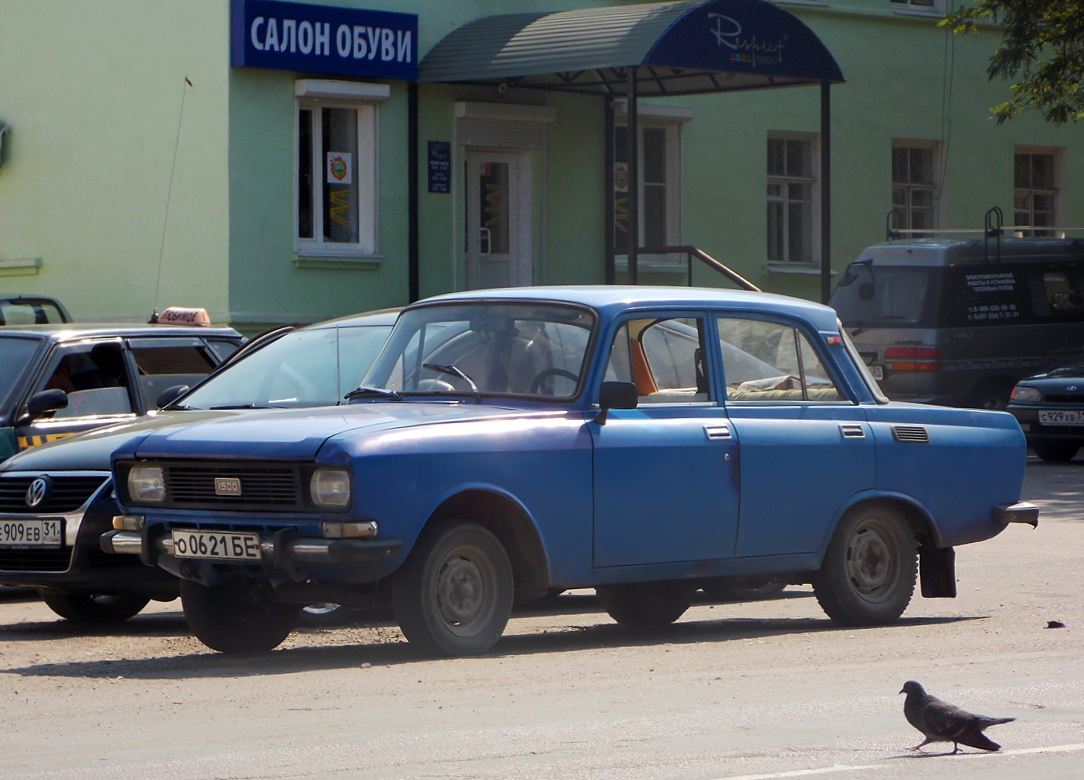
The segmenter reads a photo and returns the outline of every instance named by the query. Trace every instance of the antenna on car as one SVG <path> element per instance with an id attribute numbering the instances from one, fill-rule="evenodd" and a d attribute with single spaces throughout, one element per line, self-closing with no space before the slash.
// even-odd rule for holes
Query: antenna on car
<path id="1" fill-rule="evenodd" d="M 163 220 L 163 227 L 161 241 L 153 310 L 148 323 L 153 324 L 159 320 L 157 307 L 160 289 L 161 272 L 164 254 L 164 248 L 173 181 L 178 153 L 185 101 L 187 89 L 194 85 L 186 73 L 184 77 L 184 83 L 178 120 L 171 169 L 167 191 L 166 205 Z"/>

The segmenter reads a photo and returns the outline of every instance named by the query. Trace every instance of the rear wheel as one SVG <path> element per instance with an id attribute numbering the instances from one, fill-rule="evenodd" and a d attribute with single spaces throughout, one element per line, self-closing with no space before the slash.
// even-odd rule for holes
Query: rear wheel
<path id="1" fill-rule="evenodd" d="M 501 542 L 487 529 L 475 523 L 459 523 L 431 529 L 420 538 L 406 561 L 394 576 L 392 599 L 395 616 L 407 640 L 427 654 L 451 656 L 477 655 L 489 651 L 500 638 L 511 613 L 514 586 L 511 563 Z"/>
<path id="2" fill-rule="evenodd" d="M 967 405 L 972 408 L 999 410 L 1004 410 L 1008 403 L 1013 386 L 1013 383 L 1007 380 L 987 380 L 976 387 L 967 401 Z"/>
<path id="3" fill-rule="evenodd" d="M 1066 462 L 1072 460 L 1076 455 L 1079 449 L 1079 445 L 1075 442 L 1069 441 L 1056 441 L 1038 441 L 1033 444 L 1033 448 L 1037 456 L 1042 460 L 1048 462 Z"/>
<path id="4" fill-rule="evenodd" d="M 618 623 L 638 628 L 650 628 L 668 625 L 679 619 L 690 606 L 697 588 L 695 583 L 678 581 L 633 583 L 601 586 L 596 588 L 600 603 L 604 610 Z"/>
<path id="5" fill-rule="evenodd" d="M 226 653 L 253 653 L 269 651 L 281 643 L 295 626 L 301 605 L 272 601 L 270 587 L 264 583 L 235 578 L 209 588 L 187 579 L 180 582 L 180 594 L 186 620 L 190 629 L 199 640 L 212 649 Z"/>
<path id="6" fill-rule="evenodd" d="M 91 624 L 96 623 L 117 623 L 124 622 L 138 613 L 146 606 L 150 599 L 144 596 L 83 593 L 74 593 L 41 588 L 38 592 L 45 604 L 60 617 L 74 622 Z"/>
<path id="7" fill-rule="evenodd" d="M 873 503 L 854 509 L 843 518 L 833 534 L 820 570 L 813 577 L 814 593 L 823 610 L 836 622 L 848 626 L 866 626 L 890 624 L 900 617 L 911 599 L 917 578 L 916 540 L 908 523 L 895 507 L 884 503 Z"/>

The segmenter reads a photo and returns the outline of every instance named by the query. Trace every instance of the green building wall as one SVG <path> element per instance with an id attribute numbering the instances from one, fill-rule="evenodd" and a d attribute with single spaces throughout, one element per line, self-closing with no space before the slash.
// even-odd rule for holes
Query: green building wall
<path id="1" fill-rule="evenodd" d="M 0 121 L 12 124 L 0 157 L 0 293 L 56 294 L 80 319 L 141 319 L 167 305 L 204 306 L 215 319 L 251 331 L 275 322 L 310 321 L 409 301 L 409 155 L 419 153 L 419 293 L 430 296 L 456 287 L 463 218 L 455 195 L 426 192 L 424 151 L 429 140 L 454 141 L 454 104 L 460 101 L 522 103 L 552 107 L 558 118 L 547 126 L 544 149 L 533 156 L 535 280 L 540 283 L 601 283 L 605 277 L 604 105 L 601 98 L 525 91 L 498 97 L 490 87 L 420 84 L 417 151 L 408 148 L 408 85 L 394 81 L 379 113 L 379 257 L 344 263 L 297 257 L 294 245 L 294 81 L 311 74 L 229 67 L 229 0 L 97 0 L 89 4 L 57 0 L 8 0 L 0 28 Z M 980 228 L 986 209 L 997 205 L 1012 221 L 1013 152 L 1018 145 L 1065 149 L 1062 194 L 1066 222 L 1084 225 L 1080 127 L 1047 125 L 1038 116 L 1023 116 L 998 127 L 988 108 L 1004 98 L 1008 84 L 987 82 L 986 65 L 998 33 L 955 36 L 936 26 L 937 17 L 898 12 L 887 0 L 830 0 L 824 4 L 779 3 L 808 24 L 833 52 L 848 82 L 832 87 L 832 266 L 836 275 L 864 246 L 882 240 L 891 199 L 891 149 L 894 138 L 946 143 L 941 225 Z M 819 269 L 783 273 L 766 262 L 766 138 L 769 131 L 819 133 L 820 91 L 815 87 L 670 98 L 693 113 L 682 129 L 682 243 L 697 245 L 765 289 L 819 299 Z M 342 6 L 419 14 L 418 60 L 443 36 L 467 21 L 486 14 L 568 8 L 568 2 L 336 0 Z M 640 281 L 685 284 L 684 273 L 645 273 Z M 708 269 L 697 268 L 697 284 L 726 284 Z M 581 7 L 614 4 L 581 0 Z"/>

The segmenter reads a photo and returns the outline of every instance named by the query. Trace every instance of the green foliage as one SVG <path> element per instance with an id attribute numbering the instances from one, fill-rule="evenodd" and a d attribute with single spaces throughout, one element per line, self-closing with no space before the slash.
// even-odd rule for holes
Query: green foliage
<path id="1" fill-rule="evenodd" d="M 1047 120 L 1056 124 L 1084 119 L 1084 0 L 975 0 L 974 4 L 951 12 L 941 23 L 957 33 L 973 32 L 981 26 L 992 25 L 1002 27 L 1002 37 L 987 69 L 990 79 L 1001 78 L 1012 81 L 1010 100 L 993 107 L 991 111 L 1000 124 L 1029 108 L 1040 111 Z"/>

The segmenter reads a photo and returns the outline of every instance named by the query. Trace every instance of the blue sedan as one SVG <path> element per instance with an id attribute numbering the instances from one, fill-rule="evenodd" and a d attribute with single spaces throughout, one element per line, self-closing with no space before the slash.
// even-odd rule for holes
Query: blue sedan
<path id="1" fill-rule="evenodd" d="M 107 553 L 135 555 L 178 576 L 188 625 L 206 645 L 226 653 L 271 650 L 289 634 L 301 604 L 324 601 L 390 606 L 408 641 L 437 656 L 486 653 L 502 634 L 514 602 L 558 589 L 594 587 L 611 618 L 633 627 L 657 627 L 679 619 L 701 586 L 769 580 L 811 584 L 827 616 L 845 626 L 889 625 L 907 609 L 921 569 L 923 597 L 955 596 L 954 547 L 991 538 L 1012 522 L 1037 523 L 1037 508 L 1020 501 L 1026 442 L 1014 418 L 1007 413 L 894 403 L 882 395 L 829 307 L 773 294 L 708 289 L 601 286 L 524 288 L 454 293 L 406 307 L 379 356 L 345 408 L 268 411 L 162 427 L 128 442 L 113 456 L 114 477 L 123 511 L 101 542 Z"/>

